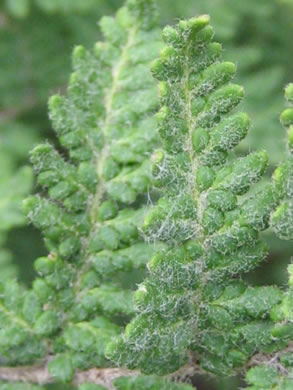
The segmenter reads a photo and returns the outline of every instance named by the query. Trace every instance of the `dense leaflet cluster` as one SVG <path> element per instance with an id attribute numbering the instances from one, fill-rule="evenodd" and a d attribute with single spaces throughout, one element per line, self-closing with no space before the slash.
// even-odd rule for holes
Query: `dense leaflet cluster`
<path id="1" fill-rule="evenodd" d="M 51 377 L 69 383 L 77 370 L 86 370 L 92 367 L 107 368 L 116 364 L 139 369 L 147 374 L 167 375 L 199 359 L 202 368 L 212 373 L 229 375 L 245 365 L 253 355 L 273 356 L 277 364 L 251 368 L 246 377 L 253 390 L 269 386 L 283 390 L 291 386 L 292 291 L 284 293 L 276 287 L 249 287 L 238 276 L 257 266 L 266 257 L 266 248 L 259 234 L 271 224 L 281 238 L 292 239 L 292 156 L 275 171 L 273 180 L 251 195 L 249 189 L 261 180 L 267 165 L 267 155 L 262 150 L 237 159 L 234 149 L 247 135 L 250 123 L 247 113 L 233 111 L 245 94 L 241 86 L 231 83 L 235 73 L 235 64 L 221 61 L 221 45 L 213 41 L 213 30 L 206 15 L 164 29 L 163 38 L 167 45 L 152 66 L 153 75 L 159 80 L 161 109 L 157 115 L 160 142 L 156 134 L 153 113 L 157 107 L 156 86 L 149 72 L 149 64 L 156 56 L 162 45 L 156 23 L 156 11 L 152 0 L 129 0 L 114 18 L 105 17 L 100 22 L 106 41 L 95 46 L 93 54 L 78 46 L 73 53 L 74 69 L 66 97 L 54 96 L 50 99 L 50 115 L 61 145 L 59 150 L 47 143 L 32 150 L 31 157 L 43 193 L 25 200 L 24 208 L 32 222 L 43 232 L 50 255 L 35 260 L 35 268 L 39 275 L 30 291 L 25 291 L 15 281 L 1 285 L 0 324 L 0 351 L 10 365 L 33 363 L 51 355 L 48 366 Z M 189 385 L 172 383 L 168 379 L 151 376 L 136 376 L 114 380 L 116 390 L 192 389 Z M 282 123 L 288 129 L 289 153 L 293 144 L 293 108 L 288 108 L 281 116 Z M 153 182 L 162 196 L 149 211 L 147 193 L 153 194 Z M 149 275 L 132 297 L 135 285 L 141 281 L 143 269 L 148 261 Z M 104 390 L 103 386 L 84 382 L 78 390 Z M 291 84 L 286 90 L 287 99 L 293 102 L 293 88 Z M 22 383 L 0 387 L 18 389 Z M 152 179 L 150 156 L 152 150 L 159 147 L 152 157 Z M 127 323 L 124 335 L 117 337 Z M 36 390 L 38 386 L 27 387 Z"/>
<path id="2" fill-rule="evenodd" d="M 269 317 L 270 310 L 282 300 L 283 293 L 276 287 L 249 287 L 234 277 L 255 268 L 266 257 L 266 248 L 258 233 L 268 227 L 271 209 L 278 205 L 279 197 L 273 184 L 269 184 L 256 194 L 246 196 L 251 186 L 260 180 L 267 166 L 267 154 L 263 151 L 252 153 L 242 158 L 236 158 L 233 149 L 246 136 L 250 123 L 247 113 L 232 111 L 240 102 L 244 94 L 242 87 L 231 82 L 236 71 L 233 63 L 221 61 L 221 45 L 213 41 L 213 30 L 206 15 L 164 29 L 163 38 L 167 46 L 161 52 L 161 57 L 152 64 L 152 72 L 159 82 L 161 108 L 156 118 L 163 147 L 153 155 L 153 174 L 155 185 L 164 192 L 157 205 L 150 210 L 144 221 L 143 229 L 150 242 L 163 243 L 165 248 L 158 250 L 148 264 L 150 274 L 135 294 L 137 317 L 127 325 L 124 335 L 108 346 L 107 353 L 120 364 L 126 364 L 131 368 L 139 367 L 146 373 L 166 374 L 178 369 L 186 362 L 192 362 L 192 356 L 199 355 L 202 368 L 217 374 L 231 374 L 235 368 L 240 367 L 257 351 L 270 351 L 276 348 L 271 331 L 275 324 Z"/>
<path id="3" fill-rule="evenodd" d="M 61 145 L 60 151 L 50 144 L 39 145 L 31 153 L 31 159 L 38 176 L 37 180 L 43 191 L 41 195 L 31 197 L 24 202 L 24 208 L 30 220 L 43 232 L 49 255 L 36 260 L 35 268 L 40 277 L 34 281 L 32 291 L 25 292 L 15 283 L 8 282 L 1 290 L 1 322 L 0 341 L 1 353 L 10 364 L 31 363 L 52 353 L 55 358 L 49 362 L 49 371 L 52 376 L 63 381 L 70 381 L 76 369 L 84 370 L 90 367 L 105 367 L 111 364 L 104 355 L 104 347 L 111 338 L 121 332 L 121 328 L 133 313 L 133 289 L 141 277 L 142 270 L 155 247 L 142 242 L 138 229 L 143 217 L 150 180 L 149 154 L 157 142 L 154 121 L 151 115 L 157 106 L 157 94 L 156 87 L 149 70 L 150 61 L 156 57 L 161 46 L 160 33 L 156 26 L 156 13 L 152 1 L 129 0 L 126 6 L 119 11 L 116 18 L 104 17 L 100 24 L 106 40 L 97 44 L 92 53 L 78 46 L 73 53 L 74 72 L 71 77 L 67 96 L 53 96 L 49 101 L 50 115 Z M 125 272 L 133 272 L 132 284 L 123 277 Z"/>
<path id="4" fill-rule="evenodd" d="M 276 323 L 271 332 L 276 344 L 280 346 L 274 354 L 270 354 L 267 358 L 263 358 L 265 364 L 251 368 L 247 373 L 246 378 L 247 382 L 251 385 L 250 390 L 266 389 L 283 390 L 290 390 L 293 386 L 293 349 L 292 345 L 293 335 L 293 269 L 291 264 L 288 268 L 289 279 L 288 282 L 288 288 L 283 297 L 282 301 L 276 306 L 272 308 L 270 315 L 273 321 Z M 293 210 L 292 201 L 292 190 L 293 186 L 292 175 L 293 162 L 292 158 L 293 132 L 293 108 L 289 107 L 282 112 L 281 117 L 281 122 L 287 131 L 288 141 L 288 155 L 286 161 L 275 170 L 273 177 L 273 183 L 275 191 L 278 195 L 280 202 L 276 210 L 272 213 L 271 224 L 276 234 L 282 239 L 289 240 L 293 238 L 292 225 Z M 285 96 L 288 102 L 292 105 L 293 101 L 293 84 L 289 84 L 285 90 Z"/>

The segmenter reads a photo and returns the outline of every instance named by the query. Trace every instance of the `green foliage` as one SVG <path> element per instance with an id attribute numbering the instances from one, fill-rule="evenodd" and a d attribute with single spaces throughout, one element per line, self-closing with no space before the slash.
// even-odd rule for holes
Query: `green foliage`
<path id="1" fill-rule="evenodd" d="M 67 97 L 56 95 L 51 98 L 49 104 L 51 118 L 62 147 L 68 150 L 69 158 L 65 157 L 49 144 L 38 145 L 30 154 L 37 176 L 38 184 L 47 192 L 47 196 L 32 196 L 24 201 L 23 207 L 30 220 L 43 232 L 49 255 L 36 260 L 35 267 L 40 276 L 33 283 L 33 290 L 27 292 L 19 291 L 17 284 L 7 283 L 4 288 L 2 301 L 1 332 L 2 353 L 10 364 L 31 363 L 46 355 L 51 349 L 56 356 L 49 364 L 49 372 L 57 381 L 70 382 L 75 370 L 109 366 L 110 362 L 104 356 L 105 345 L 115 336 L 121 332 L 121 328 L 133 313 L 133 289 L 142 276 L 137 271 L 143 267 L 155 248 L 142 242 L 138 229 L 144 215 L 147 198 L 141 201 L 139 207 L 131 207 L 140 196 L 146 193 L 150 184 L 150 165 L 148 156 L 157 141 L 152 113 L 157 108 L 157 97 L 156 86 L 149 71 L 149 62 L 155 58 L 161 46 L 159 31 L 156 26 L 157 13 L 149 8 L 153 2 L 130 2 L 117 13 L 117 18 L 104 17 L 100 25 L 106 39 L 103 43 L 97 43 L 92 53 L 81 46 L 76 47 L 73 54 L 74 72 L 71 77 Z M 121 284 L 121 274 L 130 271 L 134 273 L 133 282 L 126 287 Z"/>
<path id="2" fill-rule="evenodd" d="M 280 346 L 287 346 L 287 348 L 277 348 L 274 354 L 269 357 L 266 365 L 257 365 L 249 370 L 246 375 L 246 380 L 248 384 L 253 386 L 247 388 L 252 390 L 263 389 L 269 389 L 286 390 L 292 388 L 293 384 L 292 377 L 292 364 L 293 366 L 291 343 L 293 336 L 293 309 L 292 280 L 293 270 L 292 265 L 289 265 L 288 270 L 289 275 L 288 288 L 281 302 L 271 310 L 270 317 L 275 323 L 274 327 L 270 330 L 274 339 L 274 343 Z M 274 183 L 276 190 L 280 195 L 281 203 L 274 212 L 271 217 L 271 223 L 275 233 L 285 240 L 292 239 L 292 234 L 291 229 L 292 219 L 290 216 L 291 211 L 292 191 L 291 173 L 292 157 L 291 135 L 293 122 L 293 109 L 289 107 L 282 112 L 281 117 L 281 122 L 287 131 L 288 139 L 287 147 L 288 151 L 288 157 L 286 161 L 277 168 L 273 175 Z M 289 84 L 285 90 L 285 97 L 288 102 L 292 104 L 293 100 L 293 84 Z"/>
<path id="3" fill-rule="evenodd" d="M 224 58 L 229 60 L 233 59 L 237 65 L 237 81 L 244 85 L 247 98 L 243 103 L 243 109 L 249 112 L 253 120 L 253 130 L 237 149 L 244 153 L 248 150 L 253 150 L 263 148 L 269 152 L 269 164 L 276 165 L 283 159 L 285 150 L 283 139 L 285 133 L 279 128 L 276 114 L 282 110 L 282 90 L 284 83 L 292 79 L 292 68 L 287 66 L 292 62 L 292 54 L 290 38 L 292 34 L 292 12 L 293 8 L 288 6 L 293 0 L 276 0 L 270 1 L 264 0 L 239 2 L 232 0 L 205 0 L 177 2 L 171 8 L 168 0 L 160 0 L 159 3 L 165 24 L 175 17 L 188 18 L 193 15 L 209 14 L 215 29 L 217 39 L 225 45 Z M 266 80 L 265 85 L 262 80 Z"/>
<path id="4" fill-rule="evenodd" d="M 258 390 L 262 389 L 273 390 L 289 390 L 293 387 L 292 372 L 292 368 L 288 365 L 285 364 L 285 372 L 281 373 L 278 369 L 269 365 L 263 366 L 258 366 L 251 369 L 247 372 L 246 379 L 247 383 L 252 386 L 247 387 L 247 390 Z M 283 362 L 281 357 L 282 364 Z"/>
<path id="5" fill-rule="evenodd" d="M 56 382 L 71 384 L 76 371 L 121 366 L 140 370 L 145 375 L 117 379 L 114 384 L 117 389 L 192 389 L 189 385 L 172 382 L 166 375 L 171 373 L 181 381 L 187 380 L 183 365 L 198 361 L 204 371 L 218 375 L 232 375 L 253 360 L 254 355 L 276 356 L 279 366 L 267 365 L 252 368 L 246 375 L 251 389 L 289 389 L 292 384 L 290 369 L 292 361 L 288 344 L 293 337 L 292 318 L 292 267 L 289 267 L 289 289 L 285 292 L 275 286 L 251 286 L 242 280 L 243 275 L 255 269 L 268 255 L 261 233 L 271 227 L 281 239 L 292 239 L 292 192 L 293 108 L 288 108 L 281 114 L 281 122 L 287 130 L 289 156 L 276 170 L 271 181 L 258 188 L 269 163 L 267 153 L 262 150 L 239 157 L 236 153 L 248 134 L 250 120 L 247 114 L 236 110 L 244 95 L 243 87 L 232 82 L 236 72 L 235 64 L 222 59 L 222 46 L 213 40 L 214 33 L 207 15 L 182 21 L 175 27 L 166 27 L 163 32 L 163 49 L 154 0 L 128 0 L 115 17 L 103 17 L 100 24 L 105 40 L 96 44 L 92 52 L 79 45 L 73 51 L 73 70 L 66 96 L 54 95 L 49 100 L 50 117 L 60 145 L 59 150 L 49 141 L 32 149 L 31 158 L 42 194 L 27 198 L 23 203 L 24 210 L 31 222 L 42 231 L 49 254 L 36 260 L 34 266 L 38 275 L 29 291 L 10 281 L 1 284 L 0 319 L 0 351 L 7 365 L 34 364 L 49 357 L 48 371 Z M 4 193 L 6 201 L 3 226 L 5 230 L 22 223 L 18 210 L 19 200 L 29 189 L 31 181 L 30 171 L 26 167 L 15 174 L 21 190 Z M 90 10 L 94 2 L 39 1 L 35 5 L 52 13 Z M 10 1 L 5 4 L 9 12 L 19 18 L 28 17 L 32 2 Z M 155 120 L 153 116 L 158 107 L 156 84 L 150 73 L 150 62 L 152 73 L 159 82 L 160 109 Z M 105 387 L 91 383 L 83 383 L 78 390 L 99 390 Z M 5 138 L 6 148 L 13 144 L 13 133 L 18 134 L 16 124 L 11 122 L 13 132 Z M 288 101 L 293 103 L 293 88 L 290 84 L 284 92 Z M 5 104 L 9 107 L 16 97 L 8 92 Z M 2 384 L 3 389 L 18 389 L 21 384 Z M 29 77 L 20 81 L 24 94 Z M 36 91 L 38 100 L 43 101 L 42 89 Z M 39 389 L 28 384 L 28 389 Z M 146 264 L 149 272 L 145 278 Z"/>
<path id="6" fill-rule="evenodd" d="M 269 318 L 270 310 L 282 300 L 282 292 L 276 287 L 248 287 L 241 281 L 231 281 L 231 277 L 253 270 L 266 256 L 266 249 L 258 233 L 268 227 L 271 210 L 277 206 L 281 196 L 271 182 L 261 192 L 243 197 L 252 186 L 260 180 L 267 166 L 267 155 L 263 151 L 252 153 L 242 158 L 236 158 L 233 149 L 247 134 L 250 121 L 246 113 L 230 113 L 239 103 L 243 96 L 243 88 L 231 82 L 236 69 L 232 63 L 221 61 L 221 45 L 212 41 L 213 31 L 207 16 L 181 21 L 176 28 L 166 27 L 163 32 L 163 39 L 168 46 L 161 51 L 161 57 L 152 64 L 152 72 L 160 82 L 161 108 L 157 116 L 159 132 L 163 148 L 156 153 L 153 162 L 154 183 L 164 192 L 157 205 L 152 208 L 144 220 L 143 231 L 153 242 L 163 241 L 166 247 L 155 254 L 148 264 L 150 274 L 135 294 L 137 317 L 127 325 L 124 336 L 108 346 L 107 353 L 119 364 L 141 369 L 147 373 L 167 374 L 177 370 L 188 361 L 191 349 L 200 354 L 202 368 L 217 374 L 232 374 L 234 369 L 241 366 L 257 351 L 269 349 L 273 342 L 272 332 L 273 323 Z"/>
<path id="7" fill-rule="evenodd" d="M 247 388 L 251 390 L 262 389 L 272 389 L 285 390 L 290 389 L 290 385 L 292 387 L 293 382 L 289 379 L 284 379 L 279 375 L 277 370 L 269 366 L 260 366 L 250 369 L 246 376 L 247 382 L 253 386 Z"/>
<path id="8" fill-rule="evenodd" d="M 1 210 L 0 245 L 1 279 L 9 275 L 13 277 L 19 275 L 16 265 L 11 265 L 11 260 L 20 263 L 22 270 L 30 270 L 30 259 L 37 255 L 40 250 L 40 244 L 33 242 L 27 246 L 28 240 L 39 240 L 39 236 L 30 230 L 23 228 L 25 220 L 20 211 L 21 200 L 28 195 L 32 187 L 32 176 L 27 167 L 27 160 L 28 152 L 45 137 L 48 126 L 46 107 L 47 96 L 55 90 L 63 90 L 70 67 L 69 58 L 73 45 L 79 42 L 87 44 L 95 39 L 97 34 L 96 21 L 101 13 L 107 13 L 114 5 L 109 1 L 99 1 L 98 10 L 95 1 L 86 9 L 81 5 L 87 2 L 67 2 L 67 7 L 53 17 L 43 8 L 36 7 L 35 1 L 17 0 L 2 0 L 0 6 L 0 30 L 1 64 L 0 81 L 1 85 L 0 100 L 0 144 Z M 60 10 L 61 1 L 54 4 Z M 17 251 L 13 241 L 16 237 L 17 245 Z"/>

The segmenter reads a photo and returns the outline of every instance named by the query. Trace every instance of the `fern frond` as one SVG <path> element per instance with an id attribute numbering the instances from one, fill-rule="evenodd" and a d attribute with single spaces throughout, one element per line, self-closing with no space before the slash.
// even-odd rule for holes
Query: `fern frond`
<path id="1" fill-rule="evenodd" d="M 32 362 L 53 353 L 54 357 L 49 364 L 49 374 L 61 382 L 70 382 L 76 370 L 85 370 L 91 367 L 106 367 L 111 364 L 104 355 L 105 346 L 121 329 L 133 314 L 133 289 L 140 279 L 147 260 L 154 250 L 154 246 L 143 243 L 138 228 L 144 215 L 147 197 L 143 196 L 149 189 L 151 175 L 149 157 L 151 150 L 158 143 L 152 115 L 157 106 L 156 86 L 149 71 L 149 64 L 156 56 L 161 46 L 156 10 L 151 0 L 130 0 L 117 14 L 117 18 L 105 17 L 99 22 L 106 41 L 96 44 L 92 53 L 80 46 L 75 48 L 73 55 L 74 72 L 71 77 L 66 97 L 55 95 L 49 101 L 50 116 L 62 147 L 59 151 L 50 144 L 39 145 L 31 153 L 31 160 L 37 174 L 38 183 L 43 189 L 42 194 L 28 198 L 24 203 L 24 209 L 32 223 L 42 231 L 50 255 L 35 260 L 35 268 L 40 277 L 34 281 L 32 291 L 23 293 L 16 284 L 10 283 L 5 287 L 1 301 L 1 352 L 11 365 Z M 133 271 L 133 284 L 123 283 L 123 273 Z"/>
<path id="2" fill-rule="evenodd" d="M 107 354 L 119 364 L 162 375 L 175 371 L 192 359 L 193 352 L 199 357 L 202 367 L 211 372 L 230 375 L 237 367 L 241 367 L 256 351 L 271 347 L 273 340 L 271 332 L 274 325 L 269 317 L 270 309 L 282 301 L 282 292 L 276 287 L 248 287 L 242 281 L 230 279 L 254 269 L 266 256 L 266 248 L 258 233 L 268 227 L 271 210 L 278 204 L 279 197 L 271 183 L 255 196 L 246 195 L 252 186 L 259 182 L 267 167 L 267 154 L 262 150 L 237 159 L 232 149 L 247 135 L 250 121 L 246 113 L 234 111 L 244 96 L 243 88 L 232 82 L 235 72 L 235 64 L 221 61 L 221 45 L 213 41 L 213 30 L 209 23 L 209 19 L 206 15 L 186 21 L 181 21 L 177 27 L 165 27 L 162 37 L 167 45 L 161 52 L 161 57 L 152 64 L 153 75 L 160 81 L 160 96 L 161 108 L 157 116 L 159 132 L 163 147 L 156 152 L 153 158 L 153 175 L 155 184 L 164 193 L 157 205 L 150 210 L 144 221 L 143 229 L 149 241 L 154 243 L 163 242 L 165 247 L 156 253 L 148 264 L 150 274 L 135 294 L 137 317 L 127 325 L 124 336 L 107 346 Z"/>
<path id="3" fill-rule="evenodd" d="M 54 382 L 69 383 L 82 390 L 123 389 L 191 389 L 190 385 L 180 384 L 198 370 L 220 375 L 231 375 L 243 368 L 254 366 L 260 357 L 277 359 L 278 366 L 265 364 L 248 370 L 247 379 L 253 389 L 291 386 L 292 294 L 292 267 L 289 267 L 289 288 L 287 293 L 274 286 L 251 286 L 242 281 L 242 275 L 254 269 L 266 258 L 267 250 L 260 233 L 271 226 L 280 238 L 293 239 L 291 222 L 293 213 L 292 190 L 293 111 L 290 107 L 280 117 L 288 132 L 289 159 L 277 168 L 272 181 L 257 190 L 268 164 L 267 153 L 261 150 L 239 158 L 234 150 L 247 135 L 250 125 L 248 114 L 236 110 L 244 95 L 244 89 L 232 81 L 236 71 L 235 64 L 222 60 L 222 46 L 213 40 L 214 33 L 207 15 L 180 22 L 176 27 L 165 27 L 163 34 L 165 45 L 158 60 L 153 61 L 162 47 L 154 0 L 128 0 L 115 18 L 105 17 L 99 22 L 106 41 L 97 43 L 91 53 L 79 45 L 73 52 L 73 72 L 66 96 L 54 95 L 49 102 L 50 117 L 60 142 L 59 148 L 47 143 L 36 147 L 30 154 L 41 193 L 24 200 L 24 209 L 32 223 L 42 231 L 49 254 L 36 260 L 34 265 L 38 276 L 30 290 L 25 290 L 15 282 L 9 281 L 0 285 L 0 352 L 10 366 L 29 364 L 29 367 L 0 367 L 0 379 L 18 381 L 13 385 L 3 383 L 0 388 L 19 389 L 19 381 L 43 384 Z M 157 89 L 149 69 L 152 60 L 151 70 L 159 83 L 160 110 L 157 115 L 158 135 L 153 115 L 158 108 Z M 286 90 L 287 99 L 293 102 L 293 89 L 291 84 Z M 27 389 L 38 390 L 39 386 L 27 385 Z M 46 0 L 38 0 L 39 4 L 49 5 Z M 150 272 L 145 279 L 146 264 Z"/>

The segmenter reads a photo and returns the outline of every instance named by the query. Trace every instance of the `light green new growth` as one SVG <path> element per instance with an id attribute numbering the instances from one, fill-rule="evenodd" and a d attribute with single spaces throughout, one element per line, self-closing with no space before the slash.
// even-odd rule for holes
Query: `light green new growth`
<path id="1" fill-rule="evenodd" d="M 221 375 L 232 375 L 244 368 L 258 365 L 258 355 L 264 360 L 271 356 L 281 359 L 281 368 L 266 364 L 252 368 L 246 375 L 251 390 L 267 388 L 283 390 L 290 388 L 290 367 L 292 363 L 290 345 L 293 335 L 292 270 L 290 265 L 289 291 L 285 292 L 274 286 L 251 287 L 242 280 L 242 275 L 254 269 L 266 258 L 267 250 L 260 233 L 270 227 L 283 239 L 293 239 L 293 212 L 292 193 L 293 108 L 287 108 L 280 119 L 288 131 L 289 158 L 275 170 L 273 180 L 258 188 L 268 163 L 268 155 L 262 150 L 238 158 L 235 149 L 248 133 L 250 120 L 247 114 L 236 109 L 244 96 L 244 88 L 232 82 L 236 71 L 234 63 L 222 61 L 222 46 L 213 40 L 214 32 L 206 15 L 179 22 L 176 27 L 166 27 L 163 32 L 163 48 L 154 0 L 128 0 L 115 17 L 105 17 L 99 22 L 106 41 L 96 44 L 91 53 L 79 45 L 73 52 L 73 71 L 66 96 L 54 95 L 49 102 L 50 117 L 60 142 L 59 149 L 48 143 L 36 147 L 30 154 L 42 193 L 24 200 L 24 209 L 30 221 L 42 231 L 49 254 L 36 260 L 34 265 L 38 276 L 30 290 L 25 290 L 14 281 L 1 284 L 0 317 L 0 351 L 9 366 L 44 364 L 42 381 L 33 373 L 31 382 L 46 383 L 52 380 L 79 386 L 77 390 L 101 390 L 109 388 L 119 390 L 188 390 L 194 388 L 184 383 L 196 370 Z M 0 390 L 24 390 L 23 383 L 3 384 Z M 287 99 L 293 102 L 293 88 L 290 84 L 285 91 Z M 24 379 L 19 373 L 11 380 L 20 382 Z M 40 386 L 28 385 L 27 390 L 39 390 Z M 38 5 L 49 5 L 45 0 L 37 0 Z M 159 103 L 155 79 L 159 80 Z M 0 377 L 6 379 L 7 375 L 0 370 Z"/>

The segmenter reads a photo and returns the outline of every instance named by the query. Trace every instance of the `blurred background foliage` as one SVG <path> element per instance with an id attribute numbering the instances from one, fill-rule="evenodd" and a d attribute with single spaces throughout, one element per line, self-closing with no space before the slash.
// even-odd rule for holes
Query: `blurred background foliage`
<path id="1" fill-rule="evenodd" d="M 75 45 L 82 44 L 89 48 L 101 38 L 97 24 L 101 16 L 114 13 L 122 4 L 122 0 L 1 0 L 0 5 L 0 280 L 14 275 L 27 285 L 33 277 L 32 260 L 45 252 L 38 231 L 26 226 L 20 210 L 21 201 L 27 193 L 33 190 L 33 176 L 28 161 L 29 150 L 42 139 L 55 142 L 47 114 L 47 98 L 57 91 L 64 92 L 70 71 L 70 54 Z M 246 97 L 243 107 L 251 116 L 253 125 L 248 138 L 239 149 L 240 155 L 254 149 L 268 149 L 270 157 L 270 171 L 284 157 L 284 132 L 279 124 L 279 114 L 283 107 L 283 86 L 293 79 L 293 22 L 293 0 L 158 0 L 160 11 L 161 24 L 173 23 L 177 18 L 188 18 L 197 14 L 210 14 L 217 38 L 224 46 L 224 56 L 238 65 L 237 81 L 245 86 Z M 284 285 L 286 281 L 286 267 L 293 249 L 292 243 L 280 242 L 267 232 L 266 237 L 271 253 L 267 263 L 249 278 L 258 284 L 273 283 Z M 195 382 L 199 390 L 235 390 L 241 385 L 237 378 L 222 381 L 210 379 L 204 384 L 201 378 L 196 378 Z M 58 388 L 50 386 L 52 390 Z"/>

